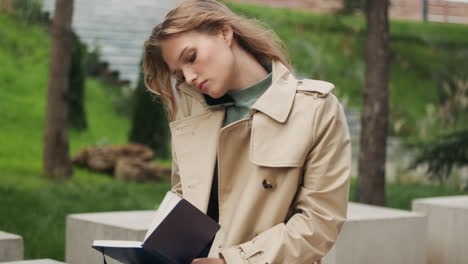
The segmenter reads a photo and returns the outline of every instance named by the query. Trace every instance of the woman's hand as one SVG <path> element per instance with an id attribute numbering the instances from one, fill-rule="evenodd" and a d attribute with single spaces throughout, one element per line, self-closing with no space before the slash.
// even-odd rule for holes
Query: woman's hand
<path id="1" fill-rule="evenodd" d="M 192 264 L 225 264 L 227 263 L 223 260 L 225 259 L 215 258 L 197 258 L 199 259 L 194 259 L 192 262 Z"/>

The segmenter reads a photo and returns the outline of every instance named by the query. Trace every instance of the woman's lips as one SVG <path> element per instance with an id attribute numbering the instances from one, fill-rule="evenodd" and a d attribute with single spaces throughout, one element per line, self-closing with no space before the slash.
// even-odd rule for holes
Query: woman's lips
<path id="1" fill-rule="evenodd" d="M 199 84 L 198 89 L 202 91 L 206 90 L 206 82 L 208 81 L 203 81 L 203 82 Z"/>

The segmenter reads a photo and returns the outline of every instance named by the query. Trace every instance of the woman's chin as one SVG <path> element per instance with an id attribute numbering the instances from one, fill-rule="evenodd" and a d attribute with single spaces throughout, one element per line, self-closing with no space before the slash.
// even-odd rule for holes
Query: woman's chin
<path id="1" fill-rule="evenodd" d="M 226 94 L 227 93 L 217 92 L 211 92 L 208 90 L 205 94 L 209 96 L 214 99 L 216 99 L 220 98 Z"/>

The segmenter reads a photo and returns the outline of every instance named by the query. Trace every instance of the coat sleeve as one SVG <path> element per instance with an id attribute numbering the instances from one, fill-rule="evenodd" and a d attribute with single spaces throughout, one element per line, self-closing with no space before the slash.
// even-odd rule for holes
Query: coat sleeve
<path id="1" fill-rule="evenodd" d="M 347 206 L 349 191 L 349 181 L 351 165 L 351 145 L 349 132 L 343 109 L 334 95 L 330 94 L 324 98 L 316 99 L 323 100 L 315 113 L 312 137 L 312 146 L 307 156 L 303 170 L 303 181 L 296 194 L 296 198 L 293 204 L 295 214 L 286 222 L 274 226 L 258 235 L 250 241 L 220 251 L 220 255 L 228 264 L 241 263 L 259 264 L 288 263 L 311 263 L 320 259 L 330 250 L 336 240 L 347 215 Z"/>
<path id="2" fill-rule="evenodd" d="M 183 198 L 183 195 L 180 177 L 179 169 L 177 159 L 177 154 L 174 149 L 174 145 L 171 145 L 172 159 L 171 182 L 171 190 Z M 177 104 L 178 106 L 175 120 L 179 120 L 188 116 L 187 99 L 184 95 L 180 90 L 176 90 L 176 97 L 178 102 Z M 172 127 L 171 129 L 171 135 L 172 133 Z M 170 141 L 173 142 L 173 140 Z"/>
<path id="3" fill-rule="evenodd" d="M 173 149 L 175 148 L 172 148 L 172 161 L 171 180 L 171 190 L 182 197 L 183 197 L 183 195 L 181 185 L 179 170 L 177 160 L 175 151 Z"/>

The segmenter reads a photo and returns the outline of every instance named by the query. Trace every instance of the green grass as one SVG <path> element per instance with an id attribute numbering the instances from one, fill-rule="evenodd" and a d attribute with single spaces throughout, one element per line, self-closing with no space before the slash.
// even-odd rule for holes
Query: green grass
<path id="1" fill-rule="evenodd" d="M 169 188 L 169 184 L 134 184 L 102 179 L 103 175 L 93 175 L 83 171 L 75 170 L 76 174 L 74 180 L 64 183 L 44 183 L 34 187 L 17 184 L 0 185 L 0 209 L 2 216 L 0 223 L 0 230 L 18 234 L 24 237 L 25 259 L 50 258 L 64 260 L 65 224 L 66 215 L 73 213 L 129 210 L 146 209 L 154 209 L 161 199 L 163 195 Z"/>
<path id="2" fill-rule="evenodd" d="M 26 259 L 47 258 L 64 260 L 65 219 L 67 214 L 88 212 L 152 209 L 158 204 L 169 187 L 169 182 L 140 184 L 122 182 L 101 174 L 92 173 L 77 168 L 72 180 L 64 182 L 51 182 L 42 177 L 42 158 L 45 100 L 48 72 L 49 38 L 46 30 L 37 26 L 23 26 L 16 19 L 0 14 L 0 60 L 2 64 L 0 71 L 0 170 L 0 230 L 18 234 L 24 237 Z M 342 98 L 347 97 L 352 104 L 359 105 L 364 66 L 361 58 L 363 37 L 363 20 L 357 18 L 313 15 L 279 9 L 260 8 L 237 4 L 234 9 L 269 22 L 286 41 L 291 52 L 294 64 L 299 72 L 335 82 Z M 457 49 L 467 44 L 465 27 L 433 25 L 425 25 L 416 23 L 394 22 L 392 28 L 392 36 L 397 36 L 406 42 L 392 42 L 392 47 L 400 52 L 402 57 L 418 71 L 408 73 L 400 64 L 392 64 L 392 100 L 403 100 L 402 106 L 393 104 L 393 111 L 402 116 L 419 116 L 423 111 L 417 107 L 435 99 L 434 85 L 427 76 L 433 73 L 435 65 L 431 65 L 449 52 L 448 46 Z M 86 79 L 86 110 L 88 115 L 89 129 L 85 132 L 70 131 L 70 151 L 75 154 L 81 148 L 92 145 L 126 143 L 130 123 L 126 117 L 118 115 L 106 92 L 114 88 L 94 79 Z M 428 185 L 387 184 L 388 203 L 391 207 L 409 209 L 412 198 L 460 194 L 461 192 L 448 187 Z M 353 180 L 350 197 L 354 197 L 355 185 Z M 431 42 L 435 47 L 427 49 L 425 42 Z M 405 32 L 408 27 L 416 34 Z M 406 107 L 408 102 L 416 107 Z M 162 161 L 167 166 L 171 161 Z"/>
<path id="3" fill-rule="evenodd" d="M 236 12 L 245 16 L 258 19 L 273 29 L 286 44 L 296 71 L 301 75 L 311 78 L 327 80 L 334 83 L 337 87 L 335 91 L 342 101 L 347 101 L 352 107 L 360 109 L 362 102 L 362 90 L 364 78 L 365 66 L 364 60 L 365 24 L 364 18 L 360 17 L 331 15 L 327 14 L 314 14 L 293 10 L 252 5 L 229 3 L 227 5 Z M 392 20 L 390 24 L 390 41 L 391 57 L 389 90 L 390 88 L 391 122 L 399 121 L 404 124 L 399 132 L 392 129 L 391 133 L 407 136 L 419 136 L 423 120 L 435 118 L 427 115 L 426 109 L 428 105 L 437 105 L 439 101 L 439 89 L 437 81 L 441 72 L 446 71 L 449 65 L 459 63 L 449 59 L 458 54 L 468 51 L 468 25 L 463 25 L 428 22 L 428 23 Z M 438 126 L 431 129 L 435 133 L 446 128 L 446 126 Z M 468 62 L 463 66 L 468 76 Z"/>

